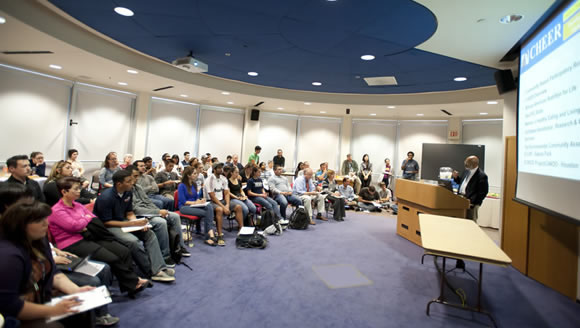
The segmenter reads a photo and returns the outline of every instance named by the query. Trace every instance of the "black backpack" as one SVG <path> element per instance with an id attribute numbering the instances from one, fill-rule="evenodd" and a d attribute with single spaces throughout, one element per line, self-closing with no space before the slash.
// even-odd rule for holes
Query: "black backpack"
<path id="1" fill-rule="evenodd" d="M 238 235 L 236 239 L 236 248 L 254 248 L 263 249 L 267 247 L 268 243 L 268 239 L 263 235 L 257 233 L 257 230 L 254 230 L 254 233 L 249 235 Z"/>
<path id="2" fill-rule="evenodd" d="M 263 231 L 264 230 L 268 227 L 274 224 L 276 220 L 276 216 L 274 212 L 270 209 L 262 208 L 261 217 L 259 227 L 259 229 Z"/>
<path id="3" fill-rule="evenodd" d="M 182 257 L 182 248 L 180 244 L 180 239 L 179 235 L 172 227 L 168 227 L 169 244 L 170 248 L 170 256 L 173 261 L 177 264 L 180 264 Z"/>
<path id="4" fill-rule="evenodd" d="M 310 223 L 310 219 L 307 212 L 303 206 L 300 206 L 294 210 L 290 217 L 289 227 L 292 229 L 303 230 L 308 229 L 308 227 Z"/>

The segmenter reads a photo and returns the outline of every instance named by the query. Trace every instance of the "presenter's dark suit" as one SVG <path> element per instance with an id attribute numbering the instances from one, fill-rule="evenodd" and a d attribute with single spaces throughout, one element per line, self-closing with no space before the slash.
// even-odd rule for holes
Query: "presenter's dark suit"
<path id="1" fill-rule="evenodd" d="M 488 177 L 482 170 L 478 168 L 474 173 L 473 177 L 469 181 L 465 189 L 465 197 L 470 200 L 471 207 L 468 211 L 467 215 L 469 219 L 477 219 L 477 209 L 481 205 L 487 194 L 489 190 Z M 465 170 L 461 176 L 454 179 L 461 187 L 461 183 L 465 180 L 469 171 Z"/>

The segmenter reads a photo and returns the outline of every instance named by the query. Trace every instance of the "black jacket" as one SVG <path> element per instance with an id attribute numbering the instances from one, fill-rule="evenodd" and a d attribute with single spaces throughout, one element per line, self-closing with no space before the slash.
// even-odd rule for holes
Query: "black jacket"
<path id="1" fill-rule="evenodd" d="M 469 199 L 472 205 L 481 205 L 487 194 L 489 190 L 488 177 L 482 170 L 478 168 L 475 172 L 473 177 L 471 177 L 465 190 L 465 197 Z M 461 176 L 454 179 L 460 186 L 469 171 L 465 170 Z"/>

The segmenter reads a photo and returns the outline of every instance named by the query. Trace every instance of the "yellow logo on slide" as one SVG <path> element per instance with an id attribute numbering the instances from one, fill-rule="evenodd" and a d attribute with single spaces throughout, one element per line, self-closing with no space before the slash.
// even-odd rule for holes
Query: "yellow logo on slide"
<path id="1" fill-rule="evenodd" d="M 570 8 L 563 13 L 563 20 L 564 22 L 569 18 L 575 14 L 580 8 L 580 1 L 576 1 Z"/>
<path id="2" fill-rule="evenodd" d="M 565 23 L 564 24 L 563 35 L 563 39 L 564 41 L 574 34 L 575 33 L 580 29 L 580 12 L 578 12 L 569 20 Z M 576 3 L 578 4 L 579 7 L 580 5 L 580 1 Z"/>

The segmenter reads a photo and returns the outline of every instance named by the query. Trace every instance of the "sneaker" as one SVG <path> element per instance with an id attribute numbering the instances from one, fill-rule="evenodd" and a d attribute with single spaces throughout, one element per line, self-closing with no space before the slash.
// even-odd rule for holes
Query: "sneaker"
<path id="1" fill-rule="evenodd" d="M 161 270 L 166 273 L 168 275 L 172 277 L 176 276 L 175 275 L 175 270 L 170 268 L 166 268 Z"/>
<path id="2" fill-rule="evenodd" d="M 112 315 L 107 313 L 106 315 L 98 317 L 96 317 L 95 324 L 98 326 L 111 326 L 117 324 L 120 320 L 120 318 L 112 316 Z"/>
<path id="3" fill-rule="evenodd" d="M 190 257 L 191 255 L 191 253 L 184 248 L 182 248 L 181 251 L 181 255 L 184 257 Z"/>
<path id="4" fill-rule="evenodd" d="M 176 264 L 173 260 L 173 259 L 170 258 L 166 258 L 165 261 L 166 267 L 171 268 L 175 268 Z"/>
<path id="5" fill-rule="evenodd" d="M 218 237 L 218 240 L 217 245 L 220 246 L 226 246 L 225 240 L 223 239 L 223 235 L 222 235 Z"/>
<path id="6" fill-rule="evenodd" d="M 280 223 L 278 222 L 276 223 L 275 224 L 276 230 L 276 234 L 278 235 L 282 235 L 283 231 L 283 229 Z"/>
<path id="7" fill-rule="evenodd" d="M 159 271 L 157 274 L 151 277 L 151 280 L 155 281 L 164 282 L 171 282 L 175 281 L 175 277 L 169 275 L 165 272 L 163 271 Z"/>

